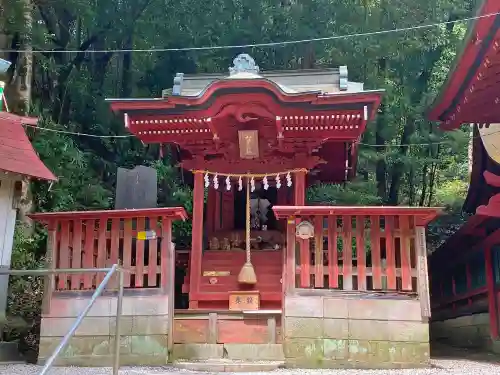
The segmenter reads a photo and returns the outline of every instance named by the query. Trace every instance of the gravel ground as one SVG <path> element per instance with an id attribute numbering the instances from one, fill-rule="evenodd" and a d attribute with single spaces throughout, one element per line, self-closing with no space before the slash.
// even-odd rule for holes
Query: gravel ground
<path id="1" fill-rule="evenodd" d="M 498 362 L 494 361 L 483 362 L 471 360 L 446 359 L 436 360 L 432 360 L 433 368 L 427 369 L 401 370 L 290 370 L 282 369 L 271 372 L 275 375 L 352 375 L 356 374 L 365 375 L 453 375 L 457 374 L 476 375 L 500 375 L 500 356 Z M 122 368 L 119 375 L 181 375 L 204 374 L 206 373 L 197 373 L 185 370 L 181 370 L 170 367 L 155 368 L 139 367 Z M 111 368 L 53 368 L 49 375 L 111 375 Z M 37 375 L 41 368 L 37 366 L 27 365 L 16 365 L 0 366 L 0 374 L 4 375 Z M 237 373 L 237 375 L 266 375 L 271 373 Z"/>

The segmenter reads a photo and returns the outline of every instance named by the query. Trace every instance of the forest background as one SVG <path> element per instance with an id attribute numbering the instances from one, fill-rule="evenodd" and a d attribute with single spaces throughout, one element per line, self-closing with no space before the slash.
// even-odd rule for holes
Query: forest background
<path id="1" fill-rule="evenodd" d="M 457 20 L 474 16 L 478 0 L 67 0 L 0 0 L 0 57 L 13 62 L 6 78 L 6 94 L 10 111 L 40 116 L 39 127 L 104 136 L 127 134 L 121 120 L 112 114 L 104 97 L 160 97 L 163 89 L 171 88 L 175 73 L 227 72 L 233 58 L 240 52 L 250 53 L 262 70 L 303 69 L 348 65 L 350 80 L 364 82 L 367 89 L 382 89 L 386 92 L 376 120 L 369 124 L 360 144 L 357 179 L 343 186 L 317 185 L 308 189 L 308 201 L 315 204 L 445 206 L 450 214 L 430 225 L 428 236 L 432 250 L 464 221 L 465 216 L 461 211 L 469 180 L 469 127 L 443 134 L 425 115 L 446 79 L 469 25 L 462 22 L 403 32 L 258 48 L 163 52 L 131 52 L 130 49 L 172 48 L 251 44 L 361 33 Z M 113 207 L 117 168 L 148 164 L 158 170 L 159 206 L 183 205 L 190 211 L 192 192 L 167 151 L 160 159 L 158 145 L 144 145 L 134 137 L 108 138 L 77 136 L 43 130 L 29 129 L 30 136 L 41 158 L 60 180 L 51 187 L 45 182 L 34 182 L 27 187 L 15 241 L 13 268 L 43 267 L 45 233 L 39 228 L 25 231 L 24 214 L 29 211 L 84 210 Z M 26 349 L 36 351 L 41 281 L 36 278 L 12 278 L 9 314 L 23 319 L 18 325 L 11 319 L 5 329 L 7 339 L 20 338 Z M 185 224 L 174 227 L 175 236 L 189 236 L 190 226 Z M 78 50 L 86 53 L 60 53 L 66 50 Z"/>

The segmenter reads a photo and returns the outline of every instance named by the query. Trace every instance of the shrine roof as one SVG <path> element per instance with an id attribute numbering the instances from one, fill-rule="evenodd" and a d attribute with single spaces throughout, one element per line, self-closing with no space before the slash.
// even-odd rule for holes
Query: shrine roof
<path id="1" fill-rule="evenodd" d="M 37 119 L 35 118 L 18 116 L 7 112 L 0 112 L 0 170 L 8 172 L 40 179 L 53 181 L 58 180 L 39 158 L 28 138 L 22 124 L 37 125 Z"/>
<path id="2" fill-rule="evenodd" d="M 335 69 L 275 71 L 261 71 L 249 55 L 241 54 L 234 59 L 228 74 L 204 74 L 186 75 L 179 73 L 174 77 L 172 90 L 164 90 L 162 98 L 146 99 L 106 99 L 114 112 L 123 114 L 125 127 L 145 143 L 176 144 L 179 148 L 180 165 L 187 170 L 216 170 L 220 173 L 234 173 L 244 171 L 255 173 L 271 173 L 300 168 L 314 171 L 314 179 L 326 182 L 342 182 L 355 174 L 357 149 L 356 142 L 364 131 L 368 122 L 375 117 L 382 98 L 383 90 L 364 90 L 363 83 L 349 82 L 347 67 L 343 66 Z M 257 135 L 258 157 L 241 157 L 241 138 L 248 130 Z"/>
<path id="3" fill-rule="evenodd" d="M 182 73 L 177 73 L 174 79 L 172 89 L 163 90 L 161 98 L 127 98 L 107 98 L 106 101 L 111 103 L 113 111 L 135 111 L 157 109 L 168 102 L 178 102 L 184 99 L 186 103 L 194 103 L 195 98 L 197 105 L 222 91 L 229 92 L 234 94 L 254 91 L 258 89 L 267 89 L 276 93 L 282 98 L 293 98 L 297 101 L 310 101 L 315 98 L 321 97 L 326 98 L 336 96 L 343 97 L 355 95 L 352 100 L 361 100 L 365 96 L 381 95 L 385 90 L 364 90 L 364 83 L 348 81 L 348 69 L 345 65 L 335 69 L 316 69 L 272 71 L 261 71 L 250 56 L 243 54 L 233 59 L 234 66 L 229 69 L 229 75 L 220 73 L 216 74 L 200 74 L 186 75 Z"/>
<path id="4" fill-rule="evenodd" d="M 480 18 L 476 19 L 470 26 L 461 52 L 457 56 L 453 67 L 450 71 L 447 81 L 444 85 L 428 116 L 430 120 L 441 122 L 441 127 L 445 130 L 454 130 L 464 123 L 500 123 L 500 111 L 498 106 L 500 94 L 498 72 L 500 65 L 500 57 L 498 53 L 500 49 L 500 13 L 500 2 L 496 0 L 484 0 L 477 14 Z"/>
<path id="5" fill-rule="evenodd" d="M 223 74 L 207 74 L 185 75 L 181 73 L 177 75 L 174 81 L 174 88 L 177 83 L 179 90 L 177 95 L 186 96 L 200 96 L 211 85 L 216 82 L 226 80 L 265 80 L 277 86 L 284 92 L 288 94 L 309 93 L 314 93 L 318 94 L 327 93 L 345 93 L 364 92 L 363 83 L 353 82 L 348 82 L 347 71 L 345 66 L 338 69 L 318 69 L 300 70 L 256 72 L 238 72 L 228 76 Z"/>

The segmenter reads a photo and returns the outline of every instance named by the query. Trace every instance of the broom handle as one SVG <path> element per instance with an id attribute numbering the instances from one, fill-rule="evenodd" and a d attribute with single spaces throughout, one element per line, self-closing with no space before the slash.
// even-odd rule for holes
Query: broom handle
<path id="1" fill-rule="evenodd" d="M 250 182 L 248 178 L 247 177 L 246 199 L 246 262 L 249 263 L 251 262 L 251 257 L 250 250 L 251 244 L 250 227 L 251 229 L 250 223 L 251 219 L 250 202 Z"/>

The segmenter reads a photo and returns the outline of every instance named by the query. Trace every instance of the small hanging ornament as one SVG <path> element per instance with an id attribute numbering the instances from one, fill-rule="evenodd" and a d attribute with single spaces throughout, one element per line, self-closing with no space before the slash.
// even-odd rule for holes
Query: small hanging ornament
<path id="1" fill-rule="evenodd" d="M 216 190 L 217 190 L 219 186 L 218 175 L 216 174 L 213 179 L 213 185 Z"/>
<path id="2" fill-rule="evenodd" d="M 231 190 L 231 183 L 230 178 L 231 177 L 227 176 L 226 181 L 226 190 L 229 191 Z"/>
<path id="3" fill-rule="evenodd" d="M 250 181 L 251 191 L 252 192 L 256 191 L 255 190 L 255 181 L 253 177 L 252 177 Z"/>
<path id="4" fill-rule="evenodd" d="M 276 183 L 276 188 L 279 189 L 280 189 L 281 185 L 280 175 L 278 174 L 277 174 L 275 179 Z"/>
<path id="5" fill-rule="evenodd" d="M 204 177 L 205 186 L 207 189 L 210 185 L 209 175 L 207 172 Z"/>
<path id="6" fill-rule="evenodd" d="M 242 177 L 240 176 L 238 180 L 238 190 L 241 191 L 242 191 L 243 186 Z"/>
<path id="7" fill-rule="evenodd" d="M 267 177 L 266 175 L 263 179 L 263 186 L 265 190 L 268 190 L 269 186 Z"/>
<path id="8" fill-rule="evenodd" d="M 288 187 L 291 187 L 292 185 L 292 180 L 290 172 L 288 172 L 286 176 L 287 184 Z"/>

